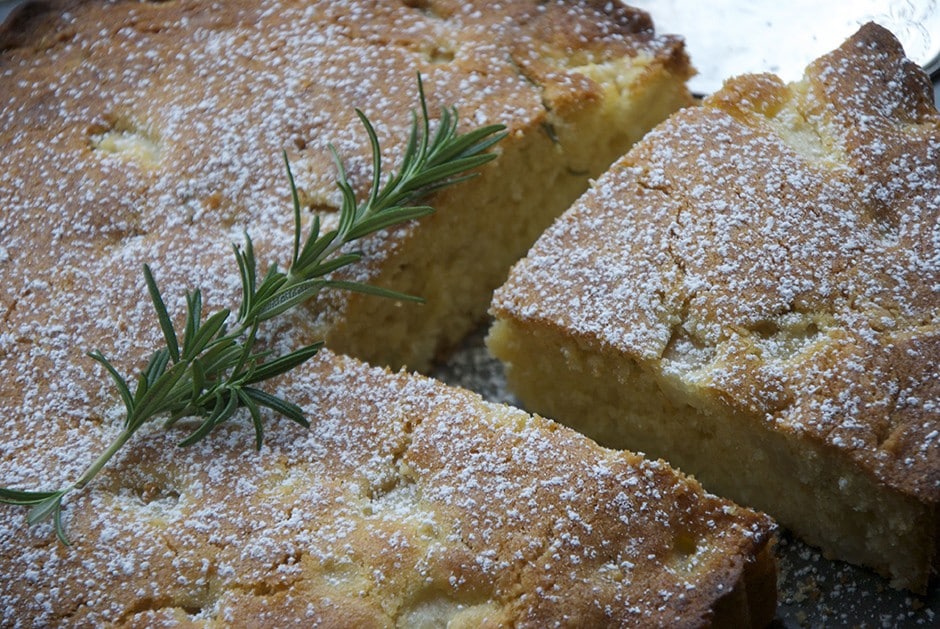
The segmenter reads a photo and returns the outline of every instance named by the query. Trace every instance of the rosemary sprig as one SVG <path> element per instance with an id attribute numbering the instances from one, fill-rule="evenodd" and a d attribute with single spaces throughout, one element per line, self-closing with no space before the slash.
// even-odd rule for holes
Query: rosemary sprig
<path id="1" fill-rule="evenodd" d="M 363 253 L 341 248 L 376 231 L 432 213 L 432 207 L 415 203 L 430 192 L 474 176 L 467 173 L 496 157 L 487 151 L 505 136 L 502 125 L 491 125 L 463 134 L 457 132 L 458 120 L 456 108 L 442 108 L 439 122 L 432 136 L 425 95 L 419 75 L 420 122 L 415 111 L 400 170 L 383 178 L 379 143 L 374 127 L 360 110 L 355 110 L 367 133 L 372 150 L 373 174 L 368 198 L 359 203 L 335 147 L 329 146 L 336 165 L 342 199 L 338 227 L 322 234 L 319 216 L 314 216 L 309 233 L 303 239 L 300 201 L 289 164 L 287 169 L 294 214 L 294 227 L 291 263 L 285 273 L 274 263 L 259 281 L 251 238 L 246 234 L 244 247 L 233 246 L 241 281 L 243 297 L 235 319 L 227 308 L 202 318 L 202 295 L 198 289 L 186 295 L 186 309 L 182 333 L 174 325 L 150 268 L 145 264 L 143 274 L 166 346 L 155 351 L 132 385 L 99 350 L 88 355 L 104 367 L 123 401 L 125 413 L 122 430 L 115 440 L 74 483 L 55 491 L 26 491 L 0 487 L 0 502 L 30 507 L 27 518 L 30 525 L 52 518 L 58 539 L 69 545 L 62 521 L 62 503 L 65 496 L 88 485 L 121 447 L 146 423 L 161 416 L 167 429 L 185 417 L 199 417 L 203 421 L 178 444 L 184 447 L 200 441 L 244 407 L 254 427 L 256 449 L 261 447 L 263 439 L 262 407 L 305 427 L 309 425 L 299 405 L 259 389 L 258 384 L 290 371 L 315 355 L 323 343 L 315 343 L 278 357 L 255 347 L 261 324 L 308 300 L 324 288 L 336 288 L 407 300 L 418 298 L 374 286 L 330 278 L 329 273 L 359 261 Z"/>

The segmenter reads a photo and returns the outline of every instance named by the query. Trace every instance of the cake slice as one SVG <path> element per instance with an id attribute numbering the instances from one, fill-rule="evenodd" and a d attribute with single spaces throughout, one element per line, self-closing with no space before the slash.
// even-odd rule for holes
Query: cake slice
<path id="1" fill-rule="evenodd" d="M 312 425 L 308 431 L 291 424 L 270 428 L 264 449 L 254 452 L 252 430 L 234 422 L 192 448 L 176 448 L 183 431 L 152 431 L 133 442 L 87 491 L 70 501 L 65 515 L 72 546 L 60 545 L 48 526 L 29 531 L 20 508 L 0 506 L 0 624 L 7 626 L 294 626 L 416 627 L 577 626 L 763 626 L 774 616 L 775 564 L 772 548 L 773 525 L 768 518 L 705 493 L 697 483 L 660 462 L 602 448 L 570 429 L 424 377 L 385 371 L 324 351 L 282 385 L 281 393 L 303 406 Z M 43 441 L 45 458 L 92 459 L 109 428 L 87 422 L 61 446 L 51 434 Z M 6 442 L 6 459 L 29 460 L 23 442 Z M 3 482 L 11 480 L 10 464 L 2 465 Z"/>
<path id="2" fill-rule="evenodd" d="M 416 76 L 422 74 L 432 117 L 451 104 L 472 127 L 503 123 L 510 134 L 499 146 L 500 159 L 483 170 L 480 177 L 426 200 L 439 212 L 413 226 L 391 230 L 363 244 L 369 263 L 358 267 L 355 278 L 423 297 L 427 305 L 386 301 L 344 292 L 322 297 L 310 322 L 334 349 L 378 363 L 426 368 L 437 354 L 458 341 L 484 317 L 492 291 L 545 227 L 638 137 L 690 99 L 684 83 L 691 72 L 680 38 L 656 36 L 647 14 L 612 3 L 523 1 L 509 3 L 395 0 L 340 2 L 233 0 L 212 8 L 198 1 L 51 2 L 29 7 L 0 34 L 0 142 L 3 265 L 32 269 L 31 252 L 82 238 L 85 233 L 104 228 L 115 243 L 153 230 L 206 229 L 230 234 L 222 242 L 241 241 L 241 232 L 283 234 L 293 228 L 283 205 L 289 199 L 282 152 L 290 159 L 304 205 L 334 224 L 341 197 L 328 144 L 336 147 L 361 198 L 371 179 L 370 152 L 353 108 L 362 109 L 376 125 L 385 164 L 398 166 L 410 122 L 408 111 L 417 108 Z M 31 280 L 15 272 L 2 286 L 0 313 L 16 304 Z"/>
<path id="3" fill-rule="evenodd" d="M 870 566 L 890 578 L 893 585 L 923 592 L 936 562 L 940 468 L 940 121 L 927 76 L 905 57 L 896 39 L 880 26 L 868 24 L 839 48 L 810 64 L 802 81 L 787 85 L 772 75 L 742 76 L 729 81 L 701 107 L 678 112 L 616 163 L 537 243 L 494 297 L 488 347 L 508 365 L 510 385 L 528 408 L 568 424 L 606 444 L 660 456 L 699 479 L 708 490 L 765 511 L 833 557 Z"/>

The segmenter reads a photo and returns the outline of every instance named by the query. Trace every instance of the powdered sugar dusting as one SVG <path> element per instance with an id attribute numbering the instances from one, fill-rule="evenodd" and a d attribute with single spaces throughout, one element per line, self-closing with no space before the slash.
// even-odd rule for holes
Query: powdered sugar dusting
<path id="1" fill-rule="evenodd" d="M 335 171 L 326 145 L 333 144 L 344 158 L 350 176 L 360 193 L 370 175 L 368 147 L 353 108 L 362 107 L 374 122 L 389 162 L 401 151 L 409 122 L 408 111 L 416 106 L 415 72 L 423 73 L 431 110 L 453 102 L 479 124 L 499 122 L 514 130 L 543 115 L 540 87 L 522 72 L 540 52 L 553 52 L 540 31 L 560 14 L 576 22 L 592 16 L 586 7 L 530 6 L 484 12 L 465 4 L 435 12 L 397 3 L 305 3 L 243 1 L 212 7 L 199 3 L 136 3 L 77 7 L 60 17 L 56 32 L 38 33 L 35 48 L 8 50 L 0 60 L 0 77 L 6 87 L 0 120 L 3 136 L 0 232 L 2 283 L 0 290 L 0 369 L 8 375 L 0 389 L 3 406 L 20 419 L 4 446 L 7 457 L 49 439 L 72 447 L 52 452 L 60 465 L 17 463 L 14 484 L 31 478 L 49 484 L 74 475 L 85 451 L 74 442 L 93 438 L 82 429 L 84 419 L 102 420 L 115 400 L 102 370 L 82 354 L 97 347 L 127 374 L 160 342 L 139 269 L 150 262 L 173 312 L 182 312 L 184 290 L 200 286 L 210 307 L 231 306 L 239 281 L 229 245 L 250 231 L 263 267 L 284 259 L 290 243 L 291 215 L 281 151 L 288 152 L 305 203 L 325 213 L 327 227 L 335 218 Z M 631 12 L 617 13 L 584 35 L 585 48 L 601 54 L 627 54 L 638 45 L 651 52 L 666 44 L 644 33 Z M 367 263 L 356 267 L 357 278 L 364 281 L 410 227 L 363 242 Z M 565 72 L 558 69 L 555 88 L 565 90 Z"/>
<path id="2" fill-rule="evenodd" d="M 937 225 L 940 212 L 940 122 L 925 75 L 903 56 L 895 40 L 870 26 L 841 49 L 813 63 L 804 82 L 789 89 L 763 76 L 732 81 L 701 108 L 682 111 L 657 129 L 604 176 L 535 246 L 494 299 L 494 309 L 525 321 L 543 321 L 646 361 L 661 361 L 661 369 L 691 386 L 718 392 L 740 410 L 836 447 L 890 485 L 934 503 L 940 496 L 940 448 L 928 435 L 937 425 L 940 289 Z"/>
<path id="3" fill-rule="evenodd" d="M 731 586 L 734 572 L 723 569 L 726 553 L 744 551 L 766 538 L 767 521 L 708 496 L 661 463 L 604 450 L 569 430 L 425 378 L 391 374 L 325 354 L 282 385 L 281 393 L 305 403 L 313 427 L 273 426 L 261 452 L 252 452 L 250 432 L 235 424 L 181 454 L 173 445 L 181 432 L 148 431 L 108 469 L 92 491 L 73 497 L 65 517 L 75 545 L 67 549 L 50 538 L 48 527 L 28 531 L 21 513 L 7 508 L 0 521 L 4 563 L 10 585 L 2 598 L 7 621 L 24 617 L 43 624 L 68 612 L 74 622 L 120 622 L 177 607 L 194 620 L 241 618 L 259 603 L 278 618 L 296 617 L 295 601 L 304 599 L 319 607 L 311 612 L 321 619 L 331 617 L 321 605 L 334 605 L 345 614 L 363 607 L 383 618 L 396 618 L 429 591 L 471 608 L 480 598 L 495 601 L 505 618 L 551 619 L 567 614 L 599 622 L 684 621 L 701 616 L 712 599 Z M 675 535 L 694 538 L 693 549 L 676 558 Z M 684 602 L 666 604 L 676 591 Z"/>
<path id="4" fill-rule="evenodd" d="M 369 155 L 352 107 L 360 105 L 374 122 L 389 161 L 401 152 L 408 124 L 416 69 L 424 76 L 431 107 L 454 102 L 474 125 L 500 121 L 513 132 L 543 115 L 541 80 L 550 74 L 554 91 L 573 93 L 580 79 L 563 66 L 625 54 L 654 54 L 674 44 L 654 38 L 646 16 L 619 8 L 562 3 L 233 2 L 77 3 L 27 48 L 7 50 L 0 59 L 2 152 L 0 239 L 0 374 L 0 408 L 10 421 L 0 451 L 2 486 L 54 487 L 74 478 L 113 437 L 121 418 L 118 400 L 101 368 L 82 353 L 98 347 L 128 374 L 161 342 L 139 268 L 149 261 L 174 314 L 182 313 L 184 289 L 200 286 L 211 309 L 232 305 L 239 283 L 229 244 L 249 229 L 264 267 L 290 250 L 291 222 L 281 151 L 291 159 L 305 205 L 325 211 L 337 201 L 327 143 L 341 153 L 358 191 L 367 184 Z M 157 426 L 141 431 L 85 492 L 69 496 L 64 521 L 75 545 L 58 545 L 48 525 L 28 530 L 22 508 L 0 508 L 0 618 L 4 624 L 156 624 L 314 621 L 357 625 L 421 617 L 429 600 L 465 622 L 576 617 L 605 624 L 632 621 L 699 623 L 741 574 L 726 556 L 749 557 L 767 542 L 769 520 L 716 499 L 658 462 L 607 452 L 569 431 L 424 378 L 390 374 L 324 353 L 280 385 L 280 393 L 302 404 L 313 425 L 309 431 L 267 418 L 268 437 L 258 453 L 246 422 L 236 420 L 193 448 L 176 449 L 185 425 L 166 433 Z M 279 323 L 278 348 L 310 339 L 310 323 L 300 314 Z M 411 227 L 363 243 L 369 258 L 377 262 Z M 700 543 L 674 561 L 675 533 L 697 535 Z M 568 42 L 578 44 L 580 59 L 567 59 Z M 560 37 L 554 28 L 561 23 L 578 27 Z"/>

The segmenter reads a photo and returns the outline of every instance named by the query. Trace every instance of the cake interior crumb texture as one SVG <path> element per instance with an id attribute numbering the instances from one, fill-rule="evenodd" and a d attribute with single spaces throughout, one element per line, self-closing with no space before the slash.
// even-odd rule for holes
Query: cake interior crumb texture
<path id="1" fill-rule="evenodd" d="M 505 101 L 520 110 L 484 118 L 476 101 L 460 109 L 475 122 L 508 122 L 510 135 L 499 145 L 500 159 L 486 168 L 482 176 L 466 185 L 444 191 L 430 202 L 439 210 L 409 233 L 395 235 L 392 250 L 370 281 L 426 298 L 422 305 L 381 301 L 358 295 L 345 296 L 337 314 L 329 318 L 326 339 L 332 348 L 381 364 L 400 365 L 426 370 L 430 361 L 451 349 L 482 320 L 494 289 L 502 283 L 511 264 L 522 257 L 540 233 L 587 188 L 589 178 L 597 176 L 653 126 L 691 100 L 684 82 L 691 72 L 679 39 L 651 37 L 651 25 L 632 13 L 627 20 L 608 4 L 609 16 L 588 8 L 592 3 L 539 3 L 546 13 L 535 18 L 525 15 L 526 26 L 477 51 L 483 31 L 493 28 L 493 15 L 484 10 L 482 25 L 466 19 L 451 26 L 452 49 L 471 57 L 465 62 L 451 61 L 471 76 L 452 92 L 458 103 L 466 99 L 465 90 L 478 91 L 481 101 Z"/>
<path id="2" fill-rule="evenodd" d="M 540 239 L 495 296 L 489 347 L 508 367 L 509 383 L 526 407 L 565 422 L 606 444 L 662 457 L 699 479 L 709 490 L 763 510 L 830 556 L 873 567 L 897 586 L 923 592 L 936 565 L 937 507 L 940 491 L 940 120 L 927 76 L 908 60 L 890 32 L 869 24 L 838 49 L 810 64 L 803 81 L 787 85 L 770 74 L 734 78 L 700 107 L 683 110 L 655 130 L 616 164 Z"/>

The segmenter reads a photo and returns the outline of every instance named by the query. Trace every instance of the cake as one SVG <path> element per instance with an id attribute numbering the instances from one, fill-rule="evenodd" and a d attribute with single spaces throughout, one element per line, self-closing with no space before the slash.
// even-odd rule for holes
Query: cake
<path id="1" fill-rule="evenodd" d="M 927 75 L 907 59 L 892 33 L 869 23 L 834 51 L 812 62 L 801 81 L 788 84 L 769 74 L 734 77 L 699 107 L 679 111 L 620 159 L 539 240 L 494 296 L 488 346 L 508 367 L 508 382 L 527 408 L 571 425 L 602 443 L 662 457 L 696 478 L 710 491 L 764 511 L 832 557 L 872 567 L 898 587 L 923 592 L 936 563 L 940 477 L 940 169 L 940 121 Z"/>
<path id="2" fill-rule="evenodd" d="M 311 324 L 333 349 L 377 363 L 422 369 L 482 321 L 492 292 L 541 231 L 587 187 L 587 183 L 651 127 L 691 99 L 683 81 L 692 73 L 679 38 L 655 35 L 647 14 L 612 3 L 400 1 L 312 2 L 233 0 L 217 11 L 196 0 L 168 2 L 53 2 L 25 6 L 0 35 L 2 182 L 4 267 L 27 270 L 33 249 L 81 238 L 87 230 L 104 229 L 113 243 L 158 229 L 195 231 L 239 243 L 246 228 L 261 239 L 290 231 L 289 194 L 282 155 L 286 151 L 305 207 L 322 215 L 328 226 L 341 202 L 329 144 L 336 146 L 357 192 L 366 192 L 371 176 L 371 152 L 353 108 L 360 108 L 376 125 L 385 163 L 391 170 L 403 151 L 411 110 L 418 108 L 416 77 L 420 72 L 433 118 L 442 106 L 455 105 L 465 125 L 504 124 L 510 135 L 498 145 L 501 156 L 475 179 L 427 200 L 438 212 L 419 223 L 389 231 L 362 244 L 367 260 L 351 278 L 421 296 L 423 305 L 339 292 L 327 294 L 311 308 Z M 20 303 L 30 279 L 13 270 L 0 297 L 0 312 Z"/>
<path id="3" fill-rule="evenodd" d="M 186 310 L 185 292 L 199 287 L 207 312 L 237 306 L 241 278 L 230 248 L 249 231 L 262 267 L 286 260 L 293 234 L 290 193 L 280 152 L 287 152 L 304 206 L 326 214 L 337 199 L 328 145 L 334 145 L 361 195 L 369 187 L 369 148 L 353 109 L 359 106 L 376 126 L 388 165 L 403 153 L 419 70 L 432 110 L 454 102 L 471 126 L 502 122 L 511 133 L 480 177 L 434 196 L 435 217 L 362 243 L 368 265 L 353 277 L 406 289 L 429 300 L 421 310 L 377 298 L 343 301 L 338 293 L 265 326 L 262 341 L 279 354 L 322 337 L 378 362 L 423 364 L 470 320 L 498 266 L 624 144 L 688 98 L 682 82 L 689 70 L 678 39 L 654 37 L 645 14 L 597 3 L 233 2 L 64 2 L 24 7 L 1 35 L 0 268 L 0 411 L 6 419 L 0 446 L 0 486 L 32 491 L 72 483 L 122 432 L 124 415 L 118 390 L 86 352 L 100 350 L 121 374 L 134 374 L 164 340 L 140 266 L 148 262 L 174 321 Z M 535 626 L 573 624 L 764 625 L 773 617 L 775 600 L 774 524 L 768 517 L 713 496 L 663 462 L 604 449 L 572 430 L 418 375 L 391 371 L 325 350 L 272 385 L 276 393 L 302 407 L 309 429 L 264 414 L 265 440 L 258 450 L 246 411 L 191 447 L 176 447 L 201 419 L 146 423 L 85 488 L 68 494 L 61 518 L 70 545 L 59 542 L 49 521 L 30 526 L 23 506 L 0 505 L 0 624 L 7 626 Z M 434 267 L 416 266 L 433 253 Z"/>
<path id="4" fill-rule="evenodd" d="M 390 372 L 324 351 L 281 384 L 281 392 L 303 406 L 311 423 L 309 431 L 289 423 L 269 427 L 265 447 L 255 453 L 251 428 L 241 422 L 227 424 L 210 438 L 184 450 L 175 446 L 185 432 L 153 430 L 127 445 L 121 457 L 68 505 L 65 517 L 72 546 L 59 544 L 48 525 L 29 530 L 20 508 L 0 506 L 0 624 L 7 626 L 347 626 L 351 627 L 642 626 L 763 626 L 774 616 L 775 564 L 772 548 L 773 526 L 769 518 L 705 493 L 699 484 L 659 462 L 603 448 L 568 428 L 422 376 Z M 45 447 L 41 470 L 26 470 L 41 476 L 59 476 L 50 463 L 93 459 L 108 428 L 85 421 L 62 445 Z M 2 463 L 4 480 L 11 480 L 10 462 Z M 6 451 L 21 444 L 5 440 Z"/>

